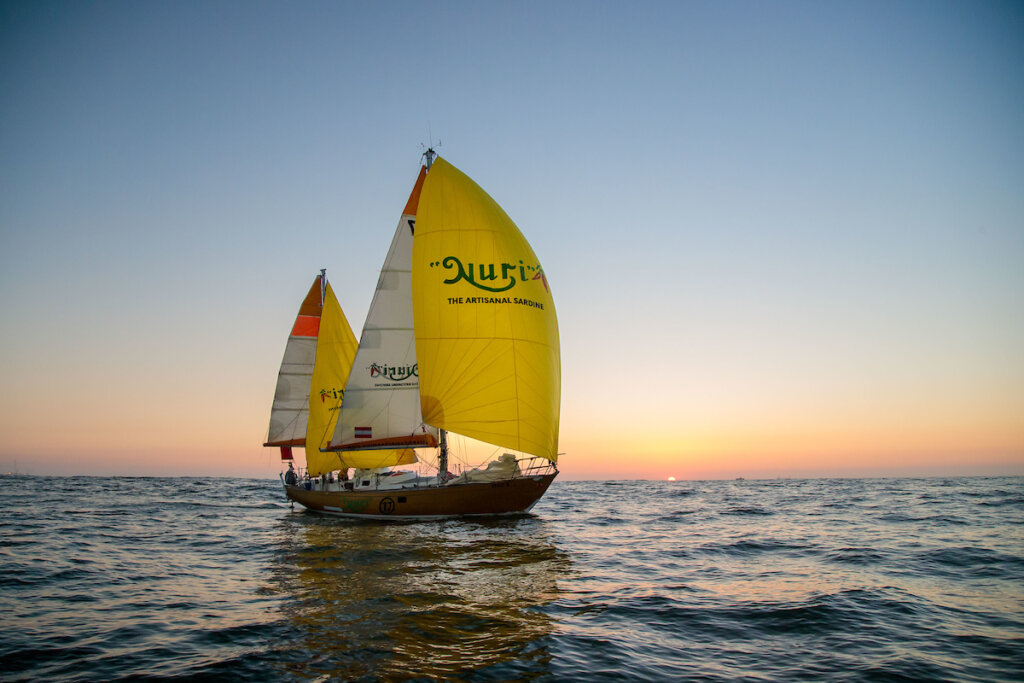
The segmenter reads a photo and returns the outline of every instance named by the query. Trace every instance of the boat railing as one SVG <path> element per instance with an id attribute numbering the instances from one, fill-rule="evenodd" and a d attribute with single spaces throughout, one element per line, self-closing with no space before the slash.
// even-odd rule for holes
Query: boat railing
<path id="1" fill-rule="evenodd" d="M 556 464 L 547 459 L 535 456 L 517 460 L 518 472 L 516 477 L 544 476 L 554 474 L 558 472 Z"/>
<path id="2" fill-rule="evenodd" d="M 339 478 L 324 485 L 322 477 L 311 477 L 306 467 L 293 467 L 297 477 L 297 486 L 309 490 L 323 486 L 323 490 L 381 490 L 381 484 L 387 480 L 387 475 L 375 473 L 372 487 L 361 487 L 355 486 L 355 482 Z M 532 456 L 516 459 L 516 468 L 509 478 L 513 479 L 542 476 L 557 474 L 558 469 L 556 464 L 544 458 Z M 401 483 L 400 488 L 407 489 L 432 488 L 437 487 L 437 477 L 418 476 L 413 479 Z M 467 471 L 460 467 L 460 476 L 466 475 Z M 450 475 L 450 479 L 458 479 L 458 476 Z M 284 472 L 280 476 L 284 481 Z"/>

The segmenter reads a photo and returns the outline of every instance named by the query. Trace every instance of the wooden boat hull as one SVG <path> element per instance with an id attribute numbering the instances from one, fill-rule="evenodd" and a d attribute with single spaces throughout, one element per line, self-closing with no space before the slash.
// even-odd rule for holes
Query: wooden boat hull
<path id="1" fill-rule="evenodd" d="M 285 486 L 288 498 L 313 511 L 342 516 L 372 519 L 424 519 L 479 515 L 496 515 L 519 514 L 528 512 L 547 490 L 557 473 L 527 476 L 501 481 L 453 485 L 444 487 L 392 489 L 368 491 L 332 491 L 310 490 L 297 486 Z"/>

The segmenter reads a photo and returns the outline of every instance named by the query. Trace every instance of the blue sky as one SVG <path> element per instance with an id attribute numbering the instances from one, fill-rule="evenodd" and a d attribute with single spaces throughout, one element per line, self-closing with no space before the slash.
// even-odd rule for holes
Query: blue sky
<path id="1" fill-rule="evenodd" d="M 421 143 L 441 139 L 440 153 L 490 191 L 527 235 L 552 280 L 563 342 L 563 471 L 581 476 L 627 476 L 613 462 L 622 455 L 680 476 L 885 472 L 898 465 L 922 471 L 1024 471 L 1024 10 L 1019 3 L 972 2 L 482 3 L 3 2 L 0 9 L 0 425 L 7 436 L 0 459 L 39 471 L 262 473 L 274 469 L 260 446 L 287 327 L 315 272 L 324 266 L 357 333 L 395 223 L 417 172 Z"/>

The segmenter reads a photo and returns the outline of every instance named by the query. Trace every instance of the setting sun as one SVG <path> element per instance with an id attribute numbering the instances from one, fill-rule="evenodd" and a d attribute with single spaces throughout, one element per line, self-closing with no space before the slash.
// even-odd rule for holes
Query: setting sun
<path id="1" fill-rule="evenodd" d="M 676 481 L 676 478 L 673 476 L 669 476 L 667 479 L 667 481 Z"/>

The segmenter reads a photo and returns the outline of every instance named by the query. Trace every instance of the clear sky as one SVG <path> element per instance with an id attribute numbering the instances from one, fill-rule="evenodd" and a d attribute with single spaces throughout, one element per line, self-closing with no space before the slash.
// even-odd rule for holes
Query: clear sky
<path id="1" fill-rule="evenodd" d="M 527 235 L 545 268 L 558 307 L 563 365 L 561 468 L 566 479 L 1024 473 L 1024 4 L 1017 2 L 42 2 L 0 2 L 0 467 L 38 474 L 169 474 L 273 476 L 279 468 L 274 452 L 261 447 L 286 334 L 314 274 L 324 266 L 358 335 L 394 228 L 419 167 L 420 143 L 441 139 L 441 154 L 488 190 Z"/>

